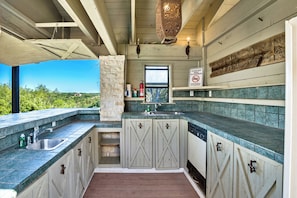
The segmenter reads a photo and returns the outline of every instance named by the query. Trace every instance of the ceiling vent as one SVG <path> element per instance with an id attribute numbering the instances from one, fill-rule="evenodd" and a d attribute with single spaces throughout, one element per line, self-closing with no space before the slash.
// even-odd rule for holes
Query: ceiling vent
<path id="1" fill-rule="evenodd" d="M 182 22 L 182 9 L 181 0 L 157 0 L 156 13 L 156 32 L 158 36 L 161 40 L 161 43 L 166 44 L 176 43 L 177 39 L 176 37 L 179 32 L 181 28 Z"/>

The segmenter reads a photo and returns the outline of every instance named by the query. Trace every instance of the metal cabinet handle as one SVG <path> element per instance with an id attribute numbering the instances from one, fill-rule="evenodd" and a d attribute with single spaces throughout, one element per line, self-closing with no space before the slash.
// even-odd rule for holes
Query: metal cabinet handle
<path id="1" fill-rule="evenodd" d="M 143 126 L 140 122 L 138 126 L 140 128 L 140 130 Z"/>
<path id="2" fill-rule="evenodd" d="M 78 156 L 81 156 L 82 152 L 82 149 L 80 147 L 78 150 Z"/>
<path id="3" fill-rule="evenodd" d="M 217 152 L 218 151 L 222 151 L 222 143 L 221 142 L 217 142 L 216 147 Z"/>
<path id="4" fill-rule="evenodd" d="M 169 127 L 169 124 L 167 122 L 166 124 L 166 129 L 170 128 Z"/>
<path id="5" fill-rule="evenodd" d="M 92 143 L 92 139 L 93 138 L 89 137 L 89 143 Z"/>
<path id="6" fill-rule="evenodd" d="M 66 167 L 63 163 L 61 166 L 61 169 L 60 174 L 63 174 L 64 176 Z"/>
<path id="7" fill-rule="evenodd" d="M 250 169 L 250 173 L 256 172 L 256 168 L 255 163 L 256 165 L 256 160 L 250 160 L 250 163 L 248 165 Z"/>

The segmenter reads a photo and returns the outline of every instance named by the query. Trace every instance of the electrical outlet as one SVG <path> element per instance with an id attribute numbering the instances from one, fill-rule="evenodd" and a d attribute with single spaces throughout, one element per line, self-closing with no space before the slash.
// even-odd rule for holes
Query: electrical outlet
<path id="1" fill-rule="evenodd" d="M 208 93 L 209 97 L 212 97 L 212 91 L 210 89 Z"/>

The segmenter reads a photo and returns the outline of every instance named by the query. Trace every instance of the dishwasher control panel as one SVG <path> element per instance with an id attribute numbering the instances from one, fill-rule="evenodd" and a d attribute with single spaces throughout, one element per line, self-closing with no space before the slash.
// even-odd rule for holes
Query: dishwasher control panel
<path id="1" fill-rule="evenodd" d="M 189 122 L 188 125 L 188 131 L 199 138 L 206 142 L 207 142 L 207 130 L 199 126 Z"/>

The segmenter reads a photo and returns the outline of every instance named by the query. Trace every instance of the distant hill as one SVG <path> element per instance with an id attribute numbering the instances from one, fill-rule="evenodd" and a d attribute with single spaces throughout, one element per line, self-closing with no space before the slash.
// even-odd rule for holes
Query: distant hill
<path id="1" fill-rule="evenodd" d="M 57 90 L 51 91 L 43 85 L 40 85 L 34 89 L 24 88 L 20 88 L 20 112 L 26 112 L 36 110 L 46 109 L 53 108 L 83 108 L 96 107 L 100 107 L 100 93 L 62 93 Z M 11 113 L 11 98 L 12 94 L 11 89 L 8 85 L 4 84 L 0 84 L 0 115 L 3 115 Z"/>

